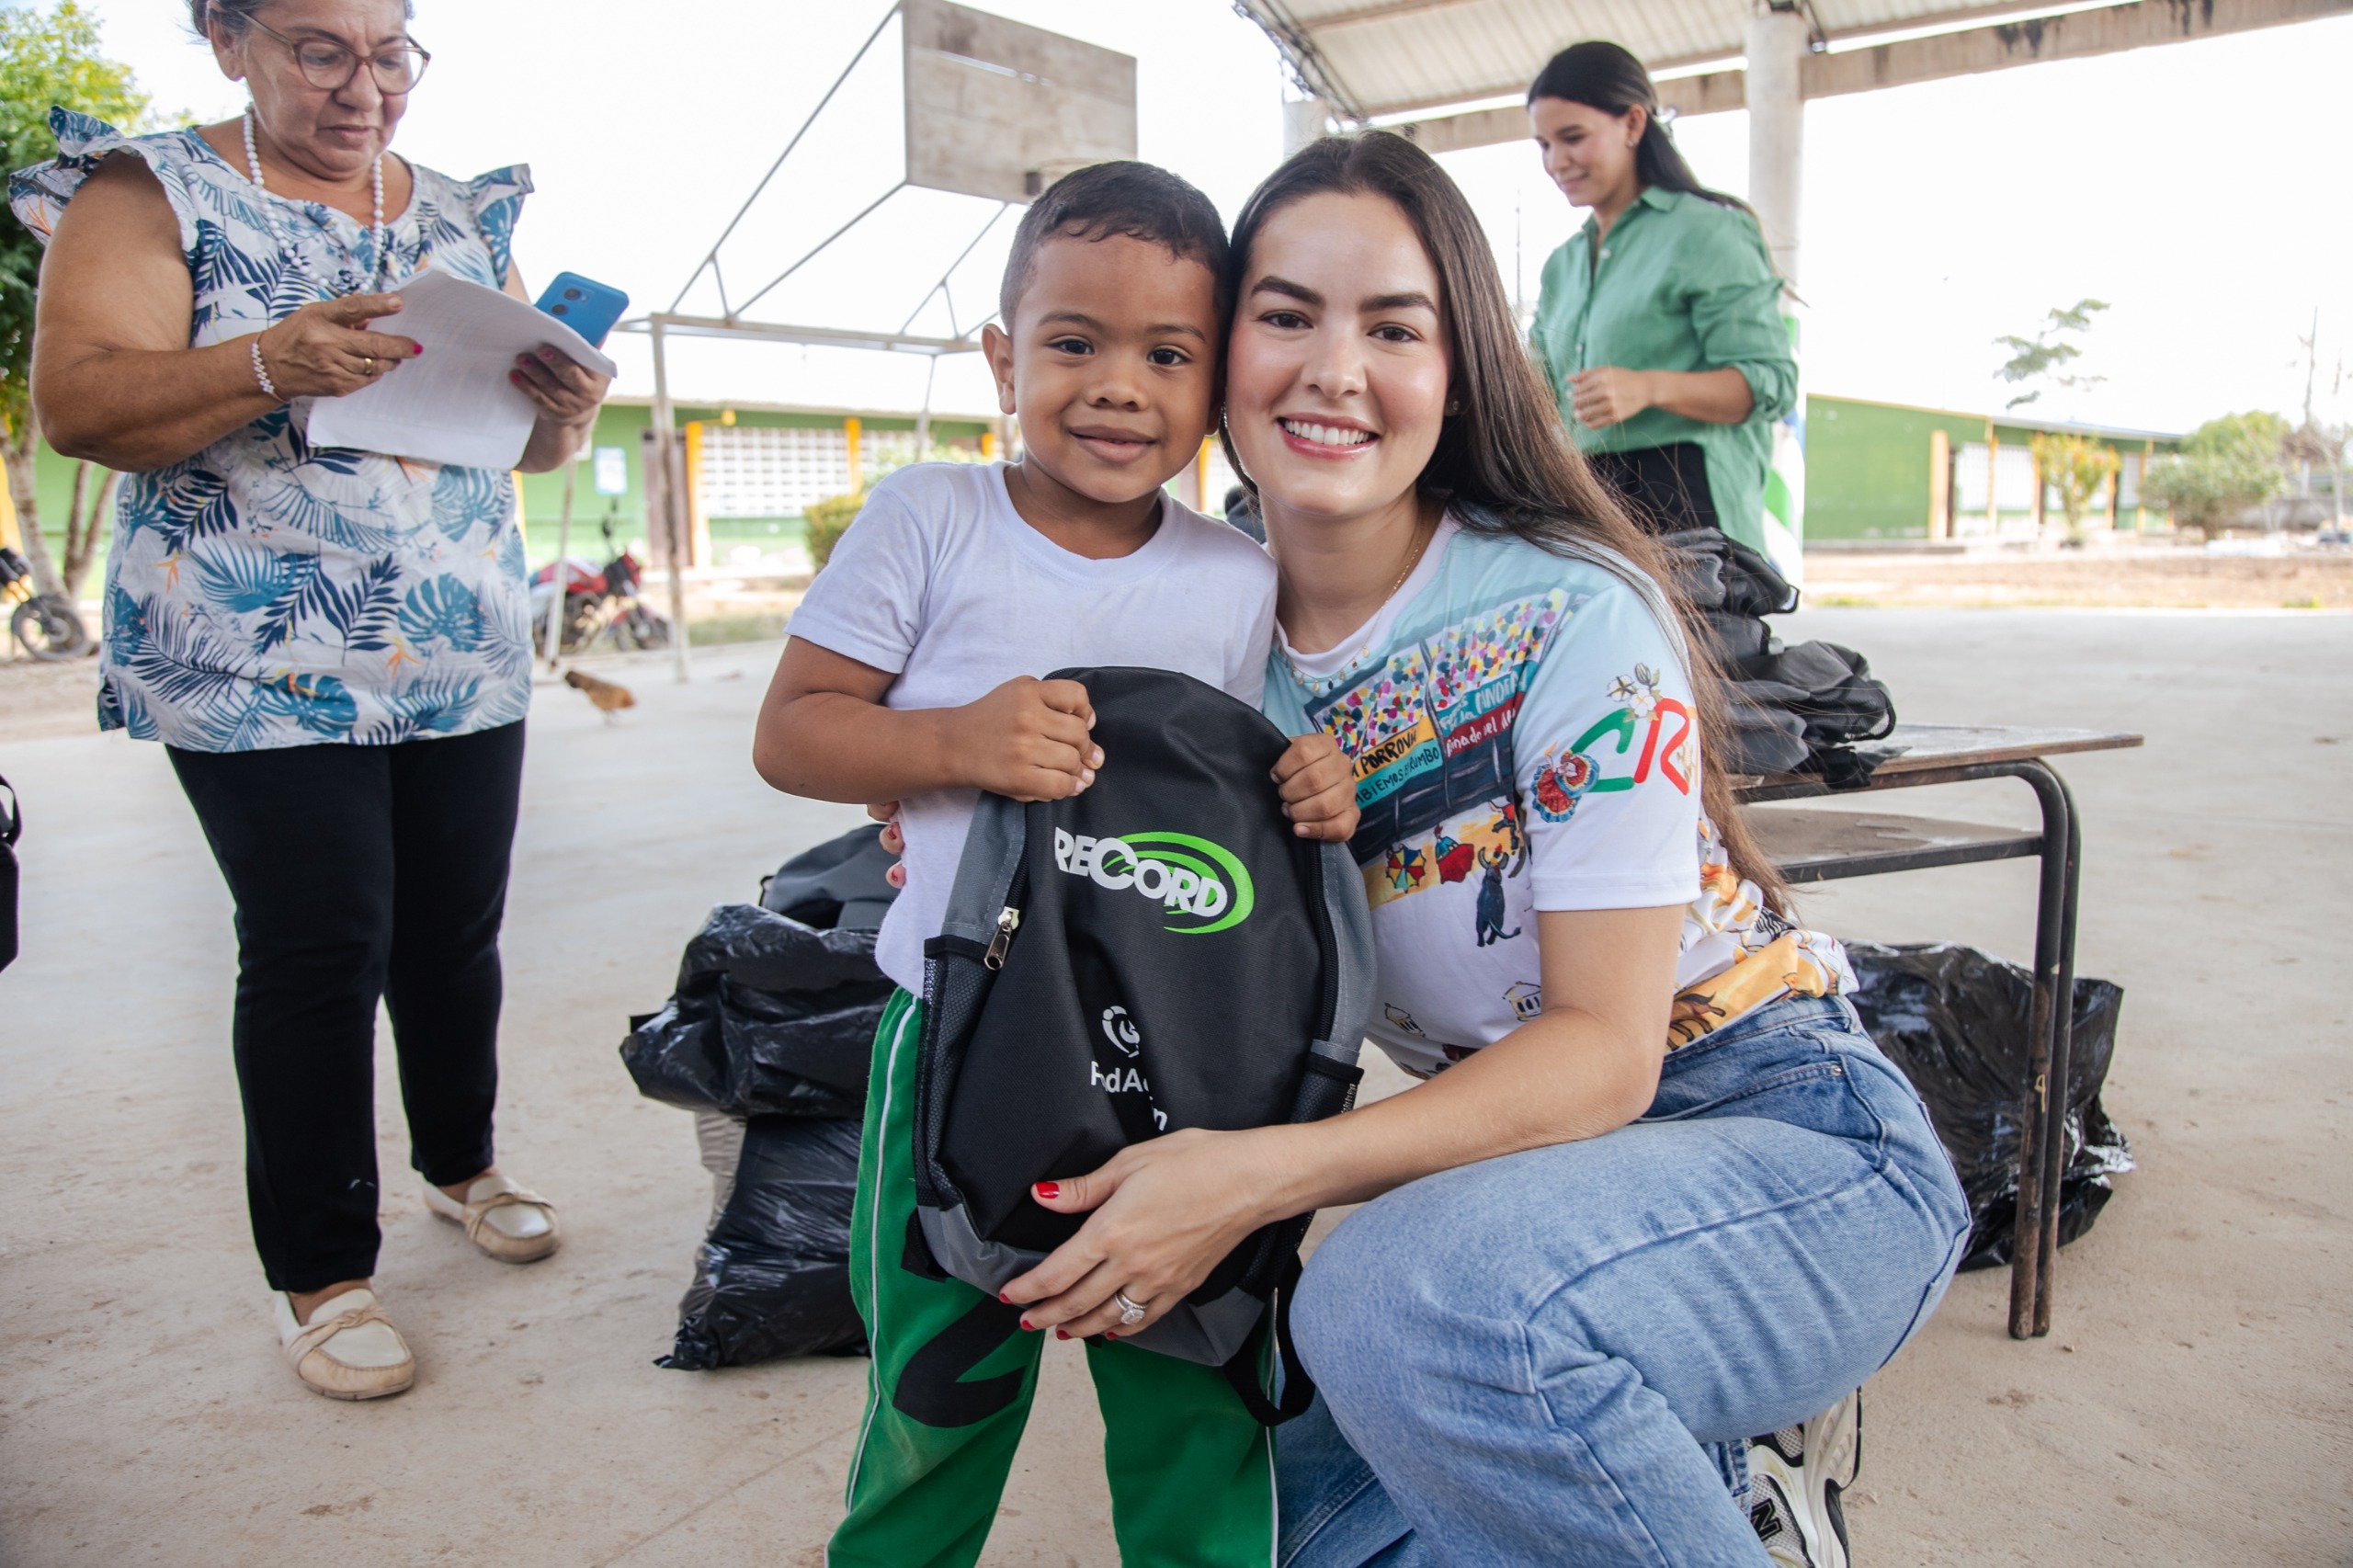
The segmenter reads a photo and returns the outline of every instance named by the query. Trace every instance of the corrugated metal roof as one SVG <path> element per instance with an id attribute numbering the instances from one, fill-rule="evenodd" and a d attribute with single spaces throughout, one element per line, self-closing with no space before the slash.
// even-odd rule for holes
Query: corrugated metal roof
<path id="1" fill-rule="evenodd" d="M 1521 92 L 1551 54 L 1574 41 L 1599 38 L 1620 42 L 1657 71 L 1740 56 L 1754 0 L 1238 0 L 1279 42 L 1309 86 L 1328 95 L 1348 118 L 1360 119 L 1458 104 Z M 2033 9 L 2025 0 L 1995 5 L 1938 0 L 1812 0 L 1803 8 L 1827 41 L 1904 28 L 1961 23 Z"/>

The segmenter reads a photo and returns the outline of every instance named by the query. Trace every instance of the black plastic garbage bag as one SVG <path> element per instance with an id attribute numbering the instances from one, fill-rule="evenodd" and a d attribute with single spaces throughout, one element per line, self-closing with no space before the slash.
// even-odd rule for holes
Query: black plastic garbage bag
<path id="1" fill-rule="evenodd" d="M 717 1224 L 699 1252 L 696 1276 L 680 1305 L 680 1319 L 672 1350 L 655 1363 L 668 1369 L 700 1370 L 794 1356 L 865 1353 L 866 1340 L 848 1285 L 850 1232 L 860 1131 L 858 1121 L 795 1117 L 756 1117 L 749 1120 L 732 1193 Z"/>
<path id="2" fill-rule="evenodd" d="M 642 1094 L 665 1103 L 741 1117 L 770 1115 L 857 1118 L 862 1111 L 873 1036 L 893 985 L 873 963 L 873 930 L 820 930 L 756 905 L 728 904 L 716 907 L 682 957 L 676 993 L 659 1012 L 635 1018 L 620 1053 Z"/>
<path id="3" fill-rule="evenodd" d="M 1999 1266 L 2012 1256 L 2018 1187 L 2014 1169 L 2026 1113 L 2030 971 L 1972 949 L 1952 944 L 1889 946 L 1850 941 L 1845 945 L 1859 982 L 1851 998 L 1869 1034 L 1918 1090 L 1967 1193 L 1975 1225 L 1963 1269 Z M 2134 1168 L 2129 1147 L 2102 1110 L 2098 1096 L 2112 1060 L 2122 990 L 2111 982 L 2078 977 L 2075 983 L 2059 1232 L 2063 1246 L 2088 1229 L 2112 1194 L 2111 1176 Z"/>

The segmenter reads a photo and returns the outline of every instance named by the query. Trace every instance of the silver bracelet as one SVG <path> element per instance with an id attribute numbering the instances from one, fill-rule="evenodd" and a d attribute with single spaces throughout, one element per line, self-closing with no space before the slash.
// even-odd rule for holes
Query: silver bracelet
<path id="1" fill-rule="evenodd" d="M 259 342 L 261 334 L 256 333 L 250 341 L 250 358 L 255 377 L 261 390 L 273 400 L 279 402 L 285 401 L 277 391 L 266 369 Z"/>

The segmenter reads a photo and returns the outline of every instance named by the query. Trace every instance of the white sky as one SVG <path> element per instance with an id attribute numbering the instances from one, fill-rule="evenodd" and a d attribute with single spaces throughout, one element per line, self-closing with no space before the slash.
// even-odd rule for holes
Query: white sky
<path id="1" fill-rule="evenodd" d="M 2322 408 L 2353 414 L 2353 380 L 2332 400 L 2333 366 L 2353 352 L 2353 213 L 2341 104 L 2353 70 L 2353 17 L 1818 101 L 1808 105 L 1802 261 L 1810 389 L 1975 411 L 1999 407 L 1997 334 L 2030 334 L 2047 309 L 2089 295 L 2109 301 L 2082 368 L 2110 379 L 2088 394 L 2047 394 L 2033 413 L 2165 430 L 2257 405 L 2294 415 L 2304 394 L 2301 336 L 2320 311 Z M 396 142 L 404 154 L 460 177 L 512 160 L 530 163 L 538 188 L 517 233 L 527 282 L 569 268 L 626 288 L 636 309 L 666 305 L 806 112 L 885 11 L 887 0 L 647 5 L 641 0 L 420 0 L 414 33 L 436 56 Z M 987 0 L 986 8 L 1138 57 L 1141 155 L 1190 177 L 1231 217 L 1281 153 L 1282 74 L 1272 45 L 1222 0 Z M 895 23 L 763 199 L 734 276 L 775 271 L 893 182 L 900 153 Z M 972 199 L 907 191 L 759 307 L 766 319 L 895 329 L 995 208 Z M 787 347 L 686 343 L 672 357 L 676 396 L 914 408 L 924 393 L 921 360 Z M 244 99 L 182 28 L 185 8 L 165 0 L 94 0 L 109 52 L 131 64 L 161 108 L 225 119 Z M 1542 258 L 1580 223 L 1520 143 L 1448 156 L 1495 238 L 1507 281 L 1517 263 L 1531 297 Z M 1703 181 L 1745 193 L 1745 115 L 1685 119 L 1677 134 Z M 956 275 L 958 323 L 969 330 L 993 297 L 1011 213 Z M 977 358 L 943 360 L 933 403 L 941 412 L 993 406 Z M 615 335 L 624 392 L 652 390 L 643 340 Z M 949 322 L 936 301 L 914 329 L 945 334 Z"/>

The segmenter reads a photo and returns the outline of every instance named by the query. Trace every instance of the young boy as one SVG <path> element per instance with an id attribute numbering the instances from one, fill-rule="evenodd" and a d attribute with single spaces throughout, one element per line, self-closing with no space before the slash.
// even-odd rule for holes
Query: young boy
<path id="1" fill-rule="evenodd" d="M 916 465 L 881 483 L 801 606 L 758 722 L 755 764 L 779 790 L 846 802 L 899 801 L 906 881 L 878 937 L 877 961 L 898 986 L 877 1039 L 854 1212 L 852 1281 L 873 1351 L 869 1405 L 847 1483 L 848 1514 L 828 1548 L 830 1568 L 964 1568 L 983 1547 L 1034 1392 L 1041 1336 L 1022 1331 L 1019 1308 L 902 1266 L 914 1208 L 912 1117 L 925 941 L 938 932 L 979 789 L 1023 800 L 1062 800 L 1116 766 L 1089 737 L 1094 716 L 1083 686 L 1036 678 L 1059 666 L 1149 665 L 1188 673 L 1256 705 L 1270 637 L 1277 571 L 1249 538 L 1165 499 L 1160 486 L 1191 462 L 1212 425 L 1227 313 L 1225 233 L 1213 206 L 1187 182 L 1148 165 L 1115 162 L 1073 172 L 1033 203 L 1017 232 L 986 347 L 1004 412 L 1019 415 L 1025 455 L 1015 466 Z M 1275 1550 L 1269 1440 L 1217 1369 L 1117 1344 L 1089 1344 L 1123 1564 L 1266 1564 Z M 1273 781 L 1302 835 L 1345 842 L 1357 817 L 1349 765 L 1324 735 L 1293 744 Z"/>

